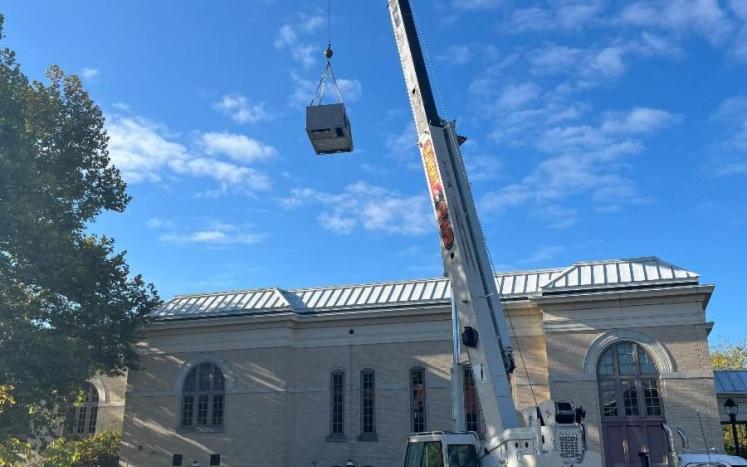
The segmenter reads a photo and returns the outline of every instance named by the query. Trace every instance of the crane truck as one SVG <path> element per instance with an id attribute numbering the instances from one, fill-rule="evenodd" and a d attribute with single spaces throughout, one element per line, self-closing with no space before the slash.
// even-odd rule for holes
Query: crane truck
<path id="1" fill-rule="evenodd" d="M 441 118 L 438 113 L 409 0 L 387 0 L 418 138 L 418 142 L 430 197 L 439 229 L 444 270 L 450 281 L 453 302 L 459 318 L 461 342 L 467 351 L 485 424 L 485 432 L 483 441 L 473 432 L 437 432 L 413 434 L 409 437 L 404 460 L 405 467 L 472 467 L 567 466 L 581 464 L 586 450 L 583 425 L 574 405 L 566 401 L 546 401 L 522 412 L 522 424 L 513 401 L 510 376 L 515 366 L 508 323 L 503 311 L 482 229 L 480 225 L 460 149 L 463 138 L 457 135 L 454 123 Z"/>
<path id="2" fill-rule="evenodd" d="M 433 432 L 411 434 L 407 444 L 404 467 L 553 467 L 586 465 L 597 467 L 601 462 L 600 456 L 586 456 L 586 444 L 582 409 L 567 401 L 544 401 L 517 413 L 512 394 L 510 378 L 515 366 L 507 317 L 503 311 L 482 229 L 477 214 L 460 149 L 464 139 L 456 133 L 455 123 L 441 118 L 438 113 L 417 31 L 415 20 L 409 0 L 387 0 L 395 37 L 418 137 L 418 143 L 429 193 L 439 230 L 444 272 L 450 280 L 454 320 L 455 349 L 466 348 L 474 378 L 476 391 L 485 425 L 483 438 L 472 432 Z M 329 62 L 333 53 L 329 44 L 325 53 L 328 63 L 318 89 L 318 104 L 307 107 L 307 132 L 317 155 L 352 151 L 353 147 L 349 121 L 343 103 L 321 105 L 328 72 L 335 83 Z M 720 454 L 676 452 L 671 429 L 663 425 L 669 441 L 668 465 L 675 467 L 743 467 L 747 462 L 740 458 Z M 648 465 L 643 454 L 642 465 Z"/>

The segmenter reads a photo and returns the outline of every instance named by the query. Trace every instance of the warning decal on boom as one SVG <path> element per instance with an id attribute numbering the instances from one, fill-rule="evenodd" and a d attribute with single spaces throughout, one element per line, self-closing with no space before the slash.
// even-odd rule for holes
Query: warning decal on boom
<path id="1" fill-rule="evenodd" d="M 444 190 L 442 179 L 436 158 L 432 140 L 430 134 L 424 133 L 419 144 L 425 172 L 436 218 L 438 225 L 443 246 L 447 250 L 451 250 L 454 244 L 454 234 L 449 215 L 448 206 Z"/>

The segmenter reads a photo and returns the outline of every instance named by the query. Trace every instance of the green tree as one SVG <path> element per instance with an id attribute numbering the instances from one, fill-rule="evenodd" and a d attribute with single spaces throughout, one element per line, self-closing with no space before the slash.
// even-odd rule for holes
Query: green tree
<path id="1" fill-rule="evenodd" d="M 747 369 L 747 342 L 734 343 L 724 340 L 710 347 L 711 363 L 714 370 L 742 370 Z M 731 454 L 735 454 L 736 450 L 731 425 L 727 424 L 722 426 L 724 442 L 726 451 Z M 737 436 L 739 440 L 741 450 L 740 454 L 744 457 L 747 452 L 747 426 L 743 425 L 737 425 Z M 720 406 L 719 410 L 724 410 Z M 742 410 L 747 408 L 740 408 Z"/>
<path id="2" fill-rule="evenodd" d="M 45 467 L 117 467 L 119 448 L 121 441 L 121 434 L 107 431 L 80 439 L 71 439 L 59 438 L 52 442 L 43 454 L 41 464 Z"/>
<path id="3" fill-rule="evenodd" d="M 732 343 L 725 340 L 710 346 L 711 362 L 714 370 L 738 370 L 747 369 L 747 342 L 736 343 Z"/>
<path id="4" fill-rule="evenodd" d="M 103 114 L 84 89 L 78 77 L 65 75 L 59 67 L 52 66 L 47 73 L 48 84 L 29 80 L 22 72 L 12 49 L 0 48 L 0 385 L 12 386 L 13 404 L 6 404 L 0 416 L 0 445 L 10 440 L 43 440 L 54 432 L 68 402 L 75 398 L 82 383 L 96 373 L 119 374 L 136 363 L 136 356 L 131 346 L 150 312 L 160 302 L 155 289 L 138 275 L 131 275 L 123 252 L 115 252 L 113 239 L 89 234 L 87 227 L 103 211 L 122 212 L 130 200 L 119 172 L 110 162 Z M 0 14 L 0 43 L 4 17 Z"/>

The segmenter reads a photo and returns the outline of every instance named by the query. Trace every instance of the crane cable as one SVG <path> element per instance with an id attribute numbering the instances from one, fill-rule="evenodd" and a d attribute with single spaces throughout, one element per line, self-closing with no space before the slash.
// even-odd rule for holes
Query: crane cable
<path id="1" fill-rule="evenodd" d="M 423 30 L 419 21 L 414 2 L 412 2 L 411 7 L 414 19 L 420 40 L 423 45 L 423 54 L 425 58 L 427 68 L 432 79 L 432 84 L 436 91 L 436 104 L 441 108 L 443 115 L 447 115 L 445 104 L 440 89 L 434 68 L 431 59 L 428 46 L 424 36 L 418 32 Z M 504 314 L 515 337 L 515 344 L 519 357 L 532 397 L 535 406 L 539 407 L 538 402 L 533 385 L 516 332 L 511 318 L 507 310 Z M 495 269 L 491 253 L 485 238 L 481 223 L 477 215 L 475 219 L 481 232 L 483 232 L 482 239 L 483 244 L 488 254 L 488 260 L 491 266 L 491 270 L 495 273 Z M 452 142 L 453 147 L 459 148 L 459 144 L 456 137 L 455 126 L 448 122 L 445 123 L 452 127 L 447 133 Z M 463 177 L 469 185 L 471 191 L 471 184 L 468 180 L 460 150 L 458 150 L 456 155 L 462 160 L 462 164 L 457 164 L 461 169 Z"/>
<path id="2" fill-rule="evenodd" d="M 333 55 L 333 51 L 331 45 L 331 0 L 328 0 L 327 17 L 327 36 L 328 42 L 327 47 L 324 51 L 324 56 L 326 60 L 325 66 L 320 80 L 313 95 L 309 106 L 321 105 L 322 101 L 327 89 L 327 85 L 330 78 L 340 103 L 344 103 L 343 98 L 331 65 L 331 59 Z"/>

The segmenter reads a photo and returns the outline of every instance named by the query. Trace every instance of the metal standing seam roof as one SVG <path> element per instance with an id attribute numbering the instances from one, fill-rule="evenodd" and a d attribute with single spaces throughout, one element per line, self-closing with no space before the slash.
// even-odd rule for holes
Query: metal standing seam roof
<path id="1" fill-rule="evenodd" d="M 443 278 L 288 290 L 273 288 L 176 296 L 157 309 L 152 316 L 157 319 L 173 319 L 196 318 L 237 314 L 268 314 L 284 312 L 291 312 L 299 314 L 338 310 L 415 305 L 437 303 L 448 303 L 451 296 L 449 281 Z M 632 259 L 577 263 L 567 268 L 504 273 L 496 274 L 496 286 L 503 299 L 510 300 L 566 292 L 670 284 L 697 283 L 698 275 L 653 257 Z"/>
<path id="2" fill-rule="evenodd" d="M 718 370 L 714 372 L 714 380 L 716 392 L 718 394 L 743 394 L 747 395 L 747 370 Z"/>

